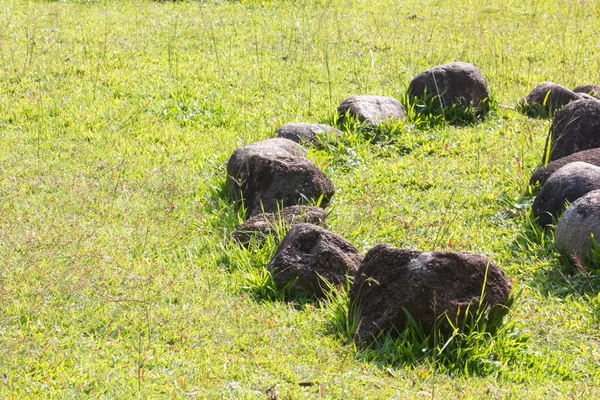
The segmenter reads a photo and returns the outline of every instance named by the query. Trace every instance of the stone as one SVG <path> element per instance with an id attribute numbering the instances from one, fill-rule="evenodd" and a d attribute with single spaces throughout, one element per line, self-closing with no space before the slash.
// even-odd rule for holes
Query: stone
<path id="1" fill-rule="evenodd" d="M 530 180 L 530 184 L 533 185 L 540 183 L 542 186 L 552 174 L 565 165 L 574 162 L 583 162 L 600 167 L 600 148 L 596 148 L 575 153 L 551 162 L 545 167 L 538 168 L 533 174 Z"/>
<path id="2" fill-rule="evenodd" d="M 561 85 L 551 82 L 543 82 L 532 90 L 520 103 L 518 108 L 522 112 L 530 116 L 541 117 L 553 116 L 558 111 L 568 104 L 574 101 L 582 99 L 578 94 Z"/>
<path id="3" fill-rule="evenodd" d="M 554 219 L 558 218 L 564 210 L 566 202 L 571 203 L 587 193 L 594 190 L 600 189 L 600 167 L 582 162 L 574 162 L 566 165 L 558 169 L 545 183 L 534 199 L 532 207 L 533 214 L 540 226 L 544 227 L 552 224 Z"/>
<path id="4" fill-rule="evenodd" d="M 567 254 L 571 259 L 577 263 L 584 261 L 588 261 L 592 255 L 591 248 L 591 234 L 597 242 L 600 238 L 600 190 L 594 190 L 577 199 L 565 212 L 556 227 L 555 234 L 555 244 L 557 249 Z"/>
<path id="5" fill-rule="evenodd" d="M 586 94 L 591 96 L 597 99 L 600 99 L 600 86 L 595 84 L 586 84 L 584 85 L 580 85 L 573 89 L 573 92 L 580 94 Z"/>
<path id="6" fill-rule="evenodd" d="M 235 241 L 246 247 L 254 237 L 257 243 L 262 243 L 268 235 L 274 234 L 282 229 L 288 229 L 292 226 L 298 223 L 308 223 L 320 226 L 326 229 L 328 228 L 325 211 L 319 207 L 298 205 L 285 208 L 279 212 L 259 214 L 247 220 L 234 231 L 232 235 Z"/>
<path id="7" fill-rule="evenodd" d="M 266 212 L 276 212 L 283 208 L 294 205 L 320 201 L 319 207 L 325 208 L 335 192 L 333 184 L 311 161 L 305 158 L 306 150 L 296 143 L 287 139 L 275 138 L 242 147 L 233 152 L 227 166 L 228 176 L 227 183 L 239 207 L 243 205 L 245 209 L 247 218 Z"/>
<path id="8" fill-rule="evenodd" d="M 578 152 L 600 147 L 600 102 L 595 100 L 578 100 L 567 105 L 556 114 L 552 122 L 549 132 L 547 140 L 550 144 L 550 150 L 549 161 L 554 161 Z"/>
<path id="9" fill-rule="evenodd" d="M 320 147 L 319 137 L 327 135 L 340 135 L 342 132 L 326 124 L 300 123 L 288 123 L 278 128 L 276 132 L 279 137 L 288 139 L 301 144 L 305 144 L 317 147 Z"/>
<path id="10" fill-rule="evenodd" d="M 343 119 L 348 115 L 353 118 L 357 118 L 359 122 L 364 123 L 368 126 L 375 127 L 385 122 L 389 122 L 395 120 L 402 120 L 406 118 L 406 112 L 403 105 L 396 99 L 391 97 L 367 95 L 360 95 L 351 97 L 345 100 L 338 106 L 337 110 L 339 115 Z"/>
<path id="11" fill-rule="evenodd" d="M 409 101 L 414 102 L 416 98 L 418 101 L 427 103 L 428 98 L 432 98 L 432 111 L 439 114 L 445 109 L 455 106 L 460 109 L 472 107 L 476 114 L 484 114 L 488 112 L 490 107 L 489 100 L 489 94 L 486 82 L 480 71 L 472 64 L 461 62 L 454 62 L 448 64 L 440 65 L 425 71 L 414 78 L 409 85 L 408 92 Z"/>
<path id="12" fill-rule="evenodd" d="M 491 307 L 492 314 L 503 304 L 507 302 L 512 287 L 500 267 L 484 256 L 462 252 L 427 252 L 394 248 L 388 245 L 382 244 L 374 247 L 366 255 L 358 271 L 350 292 L 351 314 L 358 312 L 359 320 L 356 336 L 361 342 L 369 341 L 386 332 L 400 332 L 406 328 L 406 319 L 405 308 L 427 333 L 432 330 L 438 318 L 445 314 L 453 322 L 470 305 L 472 311 L 476 310 L 481 301 L 482 307 Z M 448 332 L 450 326 L 441 322 L 440 329 L 444 332 Z M 484 298 L 480 298 L 485 281 Z"/>
<path id="13" fill-rule="evenodd" d="M 267 267 L 279 289 L 287 288 L 292 295 L 304 295 L 320 297 L 326 293 L 328 288 L 323 279 L 327 280 L 331 285 L 336 286 L 344 285 L 348 276 L 354 276 L 363 258 L 356 248 L 342 238 L 320 227 L 311 224 L 299 223 L 294 225 L 284 238 Z"/>

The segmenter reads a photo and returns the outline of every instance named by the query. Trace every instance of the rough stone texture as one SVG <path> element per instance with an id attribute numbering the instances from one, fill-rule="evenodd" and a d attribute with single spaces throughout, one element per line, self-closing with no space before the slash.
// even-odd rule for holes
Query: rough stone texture
<path id="1" fill-rule="evenodd" d="M 235 240 L 242 245 L 247 246 L 253 237 L 260 243 L 270 234 L 276 233 L 278 229 L 287 227 L 288 228 L 298 223 L 308 223 L 320 226 L 327 229 L 326 214 L 322 208 L 318 207 L 298 205 L 284 208 L 280 212 L 259 214 L 249 219 L 237 228 L 232 235 Z"/>
<path id="2" fill-rule="evenodd" d="M 360 95 L 351 97 L 345 100 L 338 106 L 337 110 L 340 117 L 345 118 L 347 114 L 371 127 L 375 127 L 382 123 L 396 119 L 401 120 L 406 117 L 406 113 L 402 104 L 396 99 L 391 97 L 367 95 Z"/>
<path id="3" fill-rule="evenodd" d="M 596 148 L 575 153 L 551 162 L 545 167 L 541 167 L 535 171 L 530 180 L 530 184 L 533 185 L 539 182 L 542 186 L 552 174 L 565 165 L 574 162 L 583 162 L 600 167 L 600 148 Z"/>
<path id="4" fill-rule="evenodd" d="M 303 123 L 288 123 L 278 128 L 277 133 L 278 137 L 285 138 L 301 144 L 307 144 L 318 147 L 320 146 L 318 136 L 330 134 L 335 135 L 340 135 L 342 132 L 328 125 L 323 124 Z"/>
<path id="5" fill-rule="evenodd" d="M 489 94 L 486 82 L 483 76 L 479 70 L 471 64 L 462 62 L 456 62 L 437 66 L 425 71 L 414 78 L 410 84 L 408 90 L 409 101 L 413 101 L 415 97 L 421 101 L 428 97 L 434 96 L 433 101 L 434 111 L 442 112 L 442 108 L 446 108 L 455 105 L 460 108 L 472 106 L 477 113 L 486 113 L 489 109 Z"/>
<path id="6" fill-rule="evenodd" d="M 292 294 L 321 296 L 328 290 L 322 279 L 323 278 L 335 286 L 344 285 L 347 275 L 354 275 L 362 261 L 363 257 L 352 245 L 340 237 L 320 227 L 309 224 L 300 223 L 293 226 L 283 240 L 274 256 L 267 266 L 276 284 L 280 288 L 288 287 Z"/>
<path id="7" fill-rule="evenodd" d="M 582 98 L 578 94 L 561 85 L 551 82 L 544 82 L 534 88 L 525 98 L 521 100 L 519 107 L 521 111 L 531 116 L 552 116 L 558 111 L 568 104 Z"/>
<path id="8" fill-rule="evenodd" d="M 566 165 L 557 170 L 546 182 L 538 193 L 533 203 L 532 208 L 533 214 L 537 219 L 538 224 L 543 227 L 552 224 L 554 218 L 558 218 L 563 211 L 567 202 L 571 203 L 587 193 L 594 190 L 600 189 L 600 167 L 582 162 L 574 162 Z"/>
<path id="9" fill-rule="evenodd" d="M 549 132 L 547 141 L 550 140 L 550 156 L 549 161 L 554 161 L 578 152 L 600 147 L 600 102 L 596 100 L 580 100 L 569 104 L 559 111 L 553 119 Z"/>
<path id="10" fill-rule="evenodd" d="M 565 212 L 557 225 L 555 233 L 555 244 L 558 249 L 566 253 L 576 262 L 587 260 L 591 255 L 591 235 L 593 234 L 597 242 L 600 238 L 600 190 L 596 190 L 590 192 L 576 200 Z"/>
<path id="11" fill-rule="evenodd" d="M 479 303 L 483 285 L 486 279 L 484 306 L 493 306 L 506 302 L 510 293 L 511 286 L 501 269 L 486 257 L 469 253 L 449 252 L 425 252 L 394 248 L 388 245 L 378 245 L 368 252 L 358 271 L 350 293 L 351 304 L 357 304 L 360 320 L 357 335 L 360 340 L 367 341 L 377 336 L 383 331 L 391 331 L 394 327 L 401 332 L 405 327 L 406 321 L 405 308 L 426 331 L 431 331 L 436 321 L 437 317 L 446 313 L 452 322 L 460 311 L 464 311 L 469 304 L 476 308 Z M 442 325 L 442 330 L 448 330 L 448 326 Z"/>
<path id="12" fill-rule="evenodd" d="M 600 86 L 595 84 L 587 84 L 585 85 L 580 85 L 573 89 L 573 92 L 581 94 L 581 93 L 589 95 L 597 99 L 600 99 Z"/>
<path id="13" fill-rule="evenodd" d="M 227 165 L 228 177 L 227 182 L 236 200 L 243 200 L 247 218 L 251 217 L 264 212 L 275 212 L 285 207 L 304 203 L 322 198 L 320 206 L 326 207 L 334 193 L 333 183 L 310 161 L 305 158 L 306 150 L 296 143 L 287 139 L 275 138 L 249 145 L 236 150 L 231 157 Z"/>

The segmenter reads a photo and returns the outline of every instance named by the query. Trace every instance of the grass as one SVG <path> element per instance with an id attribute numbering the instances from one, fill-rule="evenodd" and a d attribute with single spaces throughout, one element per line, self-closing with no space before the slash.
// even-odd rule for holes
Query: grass
<path id="1" fill-rule="evenodd" d="M 129 1 L 5 1 L 0 6 L 0 398 L 33 398 L 264 398 L 267 390 L 281 398 L 457 398 L 594 398 L 599 396 L 598 281 L 593 269 L 584 275 L 555 253 L 550 234 L 536 231 L 529 216 L 529 176 L 542 159 L 549 120 L 530 119 L 509 108 L 537 84 L 549 80 L 568 86 L 600 82 L 598 59 L 588 49 L 598 48 L 599 7 L 592 2 L 493 1 L 367 2 L 315 1 L 175 2 Z M 457 126 L 409 111 L 409 119 L 371 132 L 350 123 L 339 140 L 330 139 L 321 150 L 310 149 L 309 157 L 332 179 L 337 190 L 329 209 L 329 227 L 364 252 L 379 242 L 425 250 L 449 249 L 482 253 L 498 263 L 523 291 L 496 340 L 472 341 L 478 350 L 455 357 L 467 364 L 506 349 L 499 367 L 478 374 L 445 367 L 443 359 L 427 355 L 407 363 L 393 341 L 372 352 L 359 350 L 332 326 L 345 294 L 325 302 L 283 301 L 273 293 L 261 269 L 278 242 L 273 237 L 265 248 L 233 249 L 228 239 L 241 218 L 222 193 L 227 159 L 237 146 L 273 136 L 276 128 L 286 122 L 335 122 L 334 107 L 351 94 L 378 94 L 403 98 L 411 78 L 431 66 L 450 61 L 469 61 L 482 70 L 493 98 L 492 110 L 481 123 Z"/>

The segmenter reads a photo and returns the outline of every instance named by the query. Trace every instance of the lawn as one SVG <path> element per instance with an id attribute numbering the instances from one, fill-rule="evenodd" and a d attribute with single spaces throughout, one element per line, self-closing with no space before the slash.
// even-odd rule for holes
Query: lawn
<path id="1" fill-rule="evenodd" d="M 529 209 L 536 189 L 528 187 L 529 176 L 541 162 L 550 120 L 529 118 L 513 110 L 519 99 L 544 80 L 572 87 L 585 83 L 600 83 L 600 5 L 592 1 L 472 1 L 211 1 L 173 2 L 135 1 L 0 1 L 0 398 L 517 398 L 600 398 L 600 272 L 571 266 L 554 250 L 552 232 L 534 228 Z M 483 122 L 459 127 L 410 113 L 409 120 L 369 132 L 353 124 L 338 126 L 345 135 L 308 155 L 334 183 L 337 191 L 328 209 L 330 230 L 351 242 L 363 253 L 380 243 L 423 250 L 449 249 L 484 254 L 500 265 L 521 293 L 505 322 L 509 328 L 499 338 L 489 338 L 490 354 L 477 347 L 464 355 L 465 360 L 485 358 L 484 369 L 444 368 L 430 355 L 410 361 L 393 348 L 362 349 L 335 330 L 336 301 L 299 301 L 265 293 L 264 268 L 280 239 L 244 251 L 229 240 L 241 217 L 223 193 L 226 161 L 240 145 L 275 136 L 275 129 L 284 123 L 301 121 L 337 124 L 335 109 L 344 98 L 359 94 L 391 95 L 402 101 L 411 78 L 426 69 L 451 61 L 471 62 L 483 72 L 492 96 L 492 111 Z"/>

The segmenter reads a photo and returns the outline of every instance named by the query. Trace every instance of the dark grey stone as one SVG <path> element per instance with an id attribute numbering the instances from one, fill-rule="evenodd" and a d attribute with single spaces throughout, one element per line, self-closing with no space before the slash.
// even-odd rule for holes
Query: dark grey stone
<path id="1" fill-rule="evenodd" d="M 578 100 L 567 105 L 557 113 L 552 122 L 546 143 L 550 142 L 550 154 L 549 161 L 554 161 L 578 152 L 600 147 L 600 102 L 596 100 Z"/>
<path id="2" fill-rule="evenodd" d="M 552 224 L 553 220 L 559 217 L 564 210 L 566 202 L 571 203 L 587 193 L 594 190 L 600 189 L 600 167 L 582 162 L 574 162 L 566 165 L 557 170 L 544 184 L 534 200 L 532 207 L 533 214 L 536 218 L 539 225 L 543 227 Z"/>
<path id="3" fill-rule="evenodd" d="M 338 106 L 337 110 L 340 117 L 345 118 L 347 113 L 351 118 L 357 118 L 360 122 L 364 122 L 367 126 L 375 127 L 384 122 L 388 122 L 394 120 L 405 120 L 406 114 L 404 107 L 397 99 L 390 97 L 366 95 L 360 95 L 351 97 L 345 100 Z"/>
<path id="4" fill-rule="evenodd" d="M 360 320 L 356 336 L 362 341 L 369 341 L 385 332 L 396 330 L 401 331 L 406 327 L 405 308 L 427 332 L 432 330 L 438 317 L 446 314 L 453 323 L 460 311 L 464 312 L 469 305 L 475 310 L 481 300 L 483 307 L 494 307 L 507 301 L 511 287 L 502 270 L 487 258 L 483 256 L 469 253 L 449 252 L 426 252 L 394 248 L 388 245 L 378 245 L 367 253 L 358 271 L 350 293 L 351 313 L 358 311 Z M 441 329 L 445 331 L 449 330 L 449 325 L 442 324 Z M 485 281 L 484 299 L 480 299 Z"/>
<path id="5" fill-rule="evenodd" d="M 310 161 L 305 158 L 306 151 L 303 147 L 288 139 L 276 138 L 248 145 L 238 149 L 232 154 L 227 166 L 228 177 L 227 182 L 235 200 L 239 201 L 238 206 L 244 205 L 247 218 L 266 212 L 276 212 L 282 208 L 299 204 L 303 204 L 321 199 L 320 207 L 326 207 L 334 193 L 333 183 Z"/>
<path id="6" fill-rule="evenodd" d="M 459 108 L 471 107 L 479 114 L 485 114 L 489 109 L 489 94 L 486 82 L 480 71 L 472 64 L 461 62 L 454 62 L 434 67 L 425 71 L 414 78 L 408 87 L 408 96 L 411 103 L 415 98 L 421 101 L 425 101 L 427 97 L 432 97 L 433 112 L 443 113 L 443 109 L 455 106 Z"/>
<path id="7" fill-rule="evenodd" d="M 283 240 L 274 256 L 267 266 L 277 286 L 282 289 L 287 287 L 291 294 L 296 294 L 321 297 L 327 290 L 327 286 L 322 279 L 326 280 L 334 286 L 339 286 L 345 284 L 347 276 L 353 276 L 358 268 L 363 258 L 356 248 L 340 237 L 320 227 L 309 224 L 300 223 L 293 226 Z"/>
<path id="8" fill-rule="evenodd" d="M 571 102 L 582 99 L 582 97 L 576 93 L 561 85 L 551 82 L 544 82 L 537 86 L 520 102 L 519 107 L 521 111 L 531 116 L 538 116 L 542 117 L 553 116 L 558 111 Z"/>
<path id="9" fill-rule="evenodd" d="M 285 138 L 301 144 L 306 144 L 318 147 L 320 147 L 319 136 L 330 134 L 331 135 L 340 135 L 342 132 L 328 125 L 323 124 L 303 123 L 288 123 L 278 128 L 277 133 L 278 137 Z"/>
<path id="10" fill-rule="evenodd" d="M 534 172 L 530 180 L 530 184 L 533 185 L 539 182 L 542 186 L 552 174 L 565 165 L 574 162 L 583 162 L 597 166 L 600 166 L 600 148 L 596 148 L 575 153 L 551 162 L 545 167 L 541 167 Z"/>
<path id="11" fill-rule="evenodd" d="M 246 247 L 254 237 L 257 242 L 262 243 L 268 235 L 273 234 L 282 229 L 288 229 L 292 226 L 298 223 L 308 223 L 320 226 L 327 229 L 326 214 L 322 208 L 318 207 L 298 205 L 287 207 L 278 212 L 259 214 L 247 220 L 234 231 L 232 235 L 235 240 Z"/>
<path id="12" fill-rule="evenodd" d="M 555 235 L 555 244 L 557 248 L 565 253 L 573 260 L 578 263 L 588 260 L 592 254 L 591 251 L 591 235 L 593 234 L 596 241 L 600 240 L 600 190 L 594 190 L 577 199 L 565 212 L 559 221 L 556 228 Z"/>
<path id="13" fill-rule="evenodd" d="M 573 92 L 580 94 L 586 94 L 591 96 L 597 99 L 600 99 L 600 86 L 595 84 L 587 84 L 585 85 L 580 85 L 573 89 Z"/>

